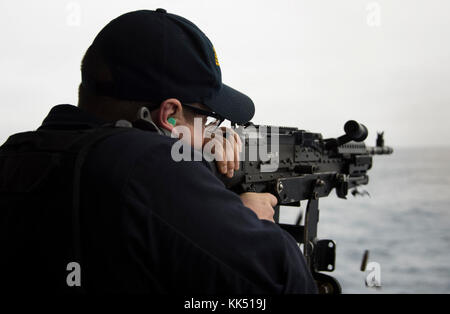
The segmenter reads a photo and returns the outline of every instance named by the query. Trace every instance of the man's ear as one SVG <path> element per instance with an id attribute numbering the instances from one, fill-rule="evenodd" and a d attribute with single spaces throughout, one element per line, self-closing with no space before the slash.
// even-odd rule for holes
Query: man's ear
<path id="1" fill-rule="evenodd" d="M 174 98 L 170 98 L 163 101 L 160 106 L 159 113 L 157 117 L 157 121 L 160 126 L 170 131 L 175 127 L 177 122 L 182 118 L 182 106 L 180 101 Z"/>

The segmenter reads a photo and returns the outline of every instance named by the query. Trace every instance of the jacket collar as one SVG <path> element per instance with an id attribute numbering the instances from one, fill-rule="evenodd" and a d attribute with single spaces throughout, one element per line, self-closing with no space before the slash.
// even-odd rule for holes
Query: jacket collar
<path id="1" fill-rule="evenodd" d="M 61 104 L 53 107 L 43 122 L 39 129 L 73 129 L 94 128 L 99 127 L 107 122 L 78 107 L 68 104 Z"/>

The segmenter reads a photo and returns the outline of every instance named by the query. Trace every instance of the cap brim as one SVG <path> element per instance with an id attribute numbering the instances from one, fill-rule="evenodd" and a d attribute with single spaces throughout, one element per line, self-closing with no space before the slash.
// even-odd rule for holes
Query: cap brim
<path id="1" fill-rule="evenodd" d="M 243 124 L 249 121 L 253 118 L 255 111 L 254 103 L 249 97 L 242 93 L 224 84 L 223 84 L 221 89 L 217 95 L 212 99 L 205 102 L 205 104 L 212 110 L 220 115 L 224 118 L 229 120 L 234 123 Z"/>

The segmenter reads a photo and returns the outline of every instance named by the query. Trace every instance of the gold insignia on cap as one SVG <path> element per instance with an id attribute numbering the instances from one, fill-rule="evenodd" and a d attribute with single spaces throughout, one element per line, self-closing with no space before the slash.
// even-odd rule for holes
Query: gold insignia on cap
<path id="1" fill-rule="evenodd" d="M 216 52 L 213 46 L 213 50 L 215 59 L 215 64 L 218 66 L 220 66 Z"/>

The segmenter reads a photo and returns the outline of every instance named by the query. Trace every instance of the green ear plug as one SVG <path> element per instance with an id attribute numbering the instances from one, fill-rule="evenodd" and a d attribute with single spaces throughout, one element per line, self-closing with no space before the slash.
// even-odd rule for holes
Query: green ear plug
<path id="1" fill-rule="evenodd" d="M 167 118 L 169 119 L 167 120 L 169 124 L 173 125 L 174 127 L 176 124 L 176 119 L 172 117 L 169 117 L 171 118 Z"/>

